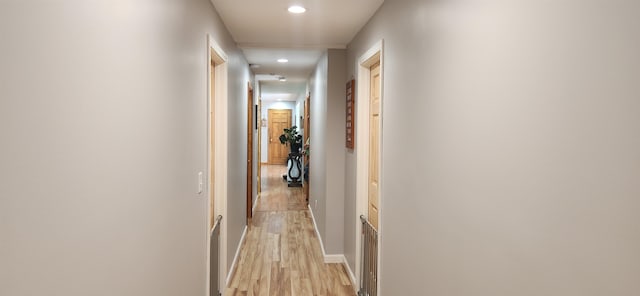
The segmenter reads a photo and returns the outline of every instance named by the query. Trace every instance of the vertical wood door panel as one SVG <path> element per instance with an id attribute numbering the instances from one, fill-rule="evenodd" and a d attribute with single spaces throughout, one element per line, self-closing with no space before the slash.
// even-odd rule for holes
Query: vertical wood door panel
<path id="1" fill-rule="evenodd" d="M 280 110 L 268 109 L 268 127 L 269 133 L 268 144 L 269 142 L 268 148 L 269 164 L 285 164 L 290 150 L 290 146 L 281 144 L 278 137 L 283 134 L 285 128 L 290 128 L 292 119 L 291 116 L 293 110 Z"/>
<path id="2" fill-rule="evenodd" d="M 262 189 L 261 186 L 262 182 L 261 181 L 262 174 L 261 171 L 263 159 L 262 158 L 262 136 L 263 138 L 262 131 L 262 103 L 259 97 L 257 102 L 258 108 L 256 118 L 258 127 L 257 130 L 258 135 L 257 140 L 257 150 L 258 148 L 257 154 L 258 158 L 257 163 L 257 194 L 260 198 Z"/>
<path id="3" fill-rule="evenodd" d="M 246 182 L 247 194 L 246 211 L 247 223 L 252 216 L 253 198 L 253 136 L 254 126 L 253 121 L 254 113 L 254 109 L 253 90 L 249 83 L 247 96 L 248 98 L 248 106 L 247 135 L 247 178 Z"/>
<path id="4" fill-rule="evenodd" d="M 371 85 L 369 102 L 370 106 L 369 123 L 370 123 L 369 146 L 369 168 L 368 213 L 369 219 L 374 228 L 378 229 L 379 211 L 379 182 L 380 136 L 380 113 L 381 109 L 380 94 L 380 64 L 378 63 L 371 67 L 371 75 L 370 79 Z"/>

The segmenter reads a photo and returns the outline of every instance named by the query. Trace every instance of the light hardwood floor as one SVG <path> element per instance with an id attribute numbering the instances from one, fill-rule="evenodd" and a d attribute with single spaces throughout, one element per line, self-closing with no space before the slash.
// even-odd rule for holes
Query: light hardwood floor
<path id="1" fill-rule="evenodd" d="M 301 188 L 289 188 L 281 177 L 285 172 L 285 166 L 263 165 L 262 175 L 263 181 L 262 197 L 257 201 L 256 209 L 238 260 L 237 267 L 227 289 L 226 295 L 282 296 L 330 295 L 341 296 L 346 295 L 353 296 L 355 293 L 343 264 L 324 264 L 321 248 Z"/>

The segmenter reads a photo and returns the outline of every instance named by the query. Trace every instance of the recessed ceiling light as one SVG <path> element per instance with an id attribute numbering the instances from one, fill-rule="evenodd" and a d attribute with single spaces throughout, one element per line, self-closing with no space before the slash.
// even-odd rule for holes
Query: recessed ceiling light
<path id="1" fill-rule="evenodd" d="M 288 59 L 283 58 L 276 60 L 280 63 L 287 63 L 288 61 Z"/>
<path id="2" fill-rule="evenodd" d="M 286 79 L 286 78 L 283 77 L 279 79 L 279 81 L 284 82 L 288 81 Z"/>
<path id="3" fill-rule="evenodd" d="M 288 7 L 288 11 L 291 13 L 298 14 L 306 12 L 306 9 L 304 7 L 296 5 Z"/>

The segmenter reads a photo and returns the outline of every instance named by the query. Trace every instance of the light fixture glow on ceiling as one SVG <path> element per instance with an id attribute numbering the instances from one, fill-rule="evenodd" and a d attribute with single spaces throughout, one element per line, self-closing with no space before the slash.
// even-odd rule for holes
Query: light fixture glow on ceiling
<path id="1" fill-rule="evenodd" d="M 296 5 L 295 5 L 288 7 L 288 11 L 291 13 L 298 14 L 306 12 L 306 9 L 304 7 Z"/>
<path id="2" fill-rule="evenodd" d="M 282 58 L 281 58 L 277 60 L 279 63 L 287 63 L 288 61 L 288 59 Z"/>

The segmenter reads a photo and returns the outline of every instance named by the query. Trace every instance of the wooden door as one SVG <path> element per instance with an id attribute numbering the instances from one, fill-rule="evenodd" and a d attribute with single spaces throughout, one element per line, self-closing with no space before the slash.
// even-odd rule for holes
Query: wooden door
<path id="1" fill-rule="evenodd" d="M 380 148 L 380 121 L 381 107 L 380 94 L 381 90 L 380 85 L 380 64 L 376 63 L 371 68 L 370 86 L 371 85 L 369 102 L 370 106 L 369 122 L 370 126 L 369 141 L 369 176 L 368 180 L 369 184 L 368 197 L 368 216 L 371 223 L 376 229 L 378 228 L 379 212 L 379 174 Z"/>
<path id="2" fill-rule="evenodd" d="M 257 154 L 258 157 L 257 162 L 257 198 L 260 198 L 261 194 L 261 181 L 262 157 L 262 136 L 263 138 L 262 131 L 262 105 L 261 100 L 262 99 L 258 98 L 256 119 L 258 137 L 257 138 L 257 145 L 258 149 Z"/>
<path id="3" fill-rule="evenodd" d="M 268 150 L 269 164 L 285 164 L 290 150 L 289 146 L 281 144 L 278 137 L 283 134 L 285 128 L 291 128 L 291 117 L 292 112 L 290 109 L 286 110 L 280 110 L 268 109 L 268 120 L 269 140 Z"/>
<path id="4" fill-rule="evenodd" d="M 253 90 L 249 82 L 248 88 L 248 92 L 247 96 L 248 100 L 247 125 L 247 170 L 246 183 L 247 192 L 246 196 L 247 200 L 246 205 L 247 205 L 246 209 L 247 225 L 249 225 L 249 220 L 252 216 L 253 198 L 253 139 L 254 123 L 253 125 L 254 109 Z"/>

